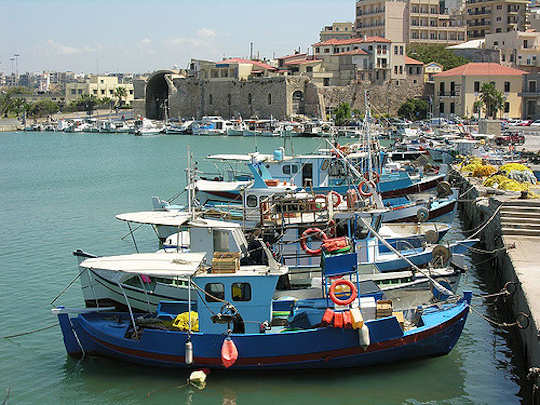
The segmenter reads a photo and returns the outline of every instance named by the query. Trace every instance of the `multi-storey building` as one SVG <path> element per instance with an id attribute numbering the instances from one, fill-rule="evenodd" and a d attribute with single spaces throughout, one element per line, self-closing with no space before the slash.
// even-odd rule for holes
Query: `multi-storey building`
<path id="1" fill-rule="evenodd" d="M 523 86 L 521 95 L 523 99 L 523 117 L 526 119 L 530 119 L 535 120 L 540 119 L 540 73 L 529 73 L 523 76 Z"/>
<path id="2" fill-rule="evenodd" d="M 486 35 L 484 46 L 487 49 L 498 50 L 500 53 L 500 63 L 506 66 L 515 67 L 522 70 L 531 71 L 540 71 L 540 33 L 536 32 L 528 32 L 510 31 L 510 32 L 490 34 Z"/>
<path id="3" fill-rule="evenodd" d="M 350 39 L 355 35 L 354 26 L 353 22 L 335 22 L 330 26 L 325 26 L 320 33 L 320 41 L 326 41 L 330 39 Z"/>
<path id="4" fill-rule="evenodd" d="M 378 36 L 370 37 L 365 36 L 361 38 L 353 38 L 346 40 L 330 40 L 313 44 L 313 54 L 315 58 L 323 60 L 324 72 L 337 72 L 325 81 L 325 85 L 338 86 L 349 84 L 353 80 L 385 81 L 390 80 L 401 80 L 406 78 L 405 53 L 405 44 L 401 42 L 394 42 Z M 343 71 L 349 71 L 349 75 L 344 75 Z"/>
<path id="5" fill-rule="evenodd" d="M 65 96 L 66 102 L 70 102 L 79 98 L 83 95 L 93 95 L 99 98 L 103 98 L 107 97 L 113 99 L 117 99 L 116 94 L 116 89 L 122 87 L 126 89 L 126 95 L 122 100 L 126 105 L 130 105 L 134 98 L 134 91 L 133 84 L 124 84 L 118 83 L 118 78 L 113 76 L 91 76 L 85 83 L 66 83 Z"/>
<path id="6" fill-rule="evenodd" d="M 467 35 L 469 39 L 480 38 L 492 33 L 502 33 L 512 31 L 524 31 L 529 27 L 528 12 L 528 0 L 466 0 L 466 5 Z"/>
<path id="7" fill-rule="evenodd" d="M 480 99 L 480 91 L 483 83 L 490 82 L 495 84 L 496 88 L 502 92 L 505 98 L 502 115 L 507 118 L 520 118 L 522 114 L 522 93 L 523 81 L 522 77 L 526 72 L 494 63 L 469 63 L 434 75 L 434 115 L 444 117 L 451 117 L 455 115 L 463 117 L 473 116 L 475 102 Z"/>
<path id="8" fill-rule="evenodd" d="M 466 28 L 464 18 L 459 14 L 450 14 L 448 9 L 444 8 L 444 3 L 437 0 L 358 0 L 356 4 L 356 31 L 358 36 L 366 35 L 371 36 L 382 36 L 394 42 L 402 42 L 441 43 L 446 44 L 466 41 Z"/>

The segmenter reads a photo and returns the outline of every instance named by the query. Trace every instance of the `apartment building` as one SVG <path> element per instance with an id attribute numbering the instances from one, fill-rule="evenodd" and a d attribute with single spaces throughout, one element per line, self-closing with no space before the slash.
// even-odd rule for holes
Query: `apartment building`
<path id="1" fill-rule="evenodd" d="M 529 73 L 523 76 L 523 86 L 521 95 L 523 99 L 523 117 L 526 119 L 530 119 L 535 120 L 540 119 L 540 73 L 534 72 L 536 73 Z"/>
<path id="2" fill-rule="evenodd" d="M 447 117 L 457 116 L 466 117 L 472 116 L 474 112 L 473 105 L 479 99 L 482 83 L 489 82 L 494 83 L 497 89 L 503 92 L 505 98 L 504 107 L 500 115 L 509 118 L 520 118 L 522 114 L 522 92 L 524 71 L 494 63 L 469 63 L 434 75 L 434 116 Z"/>
<path id="3" fill-rule="evenodd" d="M 467 35 L 469 39 L 480 38 L 493 33 L 501 33 L 513 31 L 526 31 L 529 26 L 528 13 L 528 0 L 466 0 L 466 11 Z"/>
<path id="4" fill-rule="evenodd" d="M 320 42 L 326 41 L 332 39 L 350 39 L 355 35 L 354 26 L 353 22 L 334 22 L 331 26 L 326 26 L 321 30 L 320 35 Z"/>
<path id="5" fill-rule="evenodd" d="M 393 42 L 385 38 L 375 36 L 371 37 L 365 36 L 361 38 L 353 38 L 346 40 L 339 40 L 333 39 L 312 45 L 314 58 L 322 60 L 325 72 L 335 72 L 334 76 L 325 81 L 326 85 L 339 86 L 348 84 L 353 80 L 381 81 L 406 79 L 405 52 L 405 44 L 401 42 Z M 343 71 L 350 71 L 349 75 L 343 75 Z"/>
<path id="6" fill-rule="evenodd" d="M 519 69 L 532 72 L 540 70 L 540 32 L 527 32 L 511 31 L 509 32 L 490 34 L 486 35 L 484 46 L 487 49 L 498 50 L 500 53 L 500 63 L 506 66 L 515 67 Z"/>
<path id="7" fill-rule="evenodd" d="M 123 102 L 129 106 L 134 99 L 134 91 L 133 84 L 126 84 L 118 83 L 118 78 L 114 76 L 91 76 L 85 83 L 66 83 L 65 94 L 66 102 L 70 102 L 79 98 L 83 95 L 93 95 L 99 98 L 103 98 L 107 97 L 112 99 L 116 99 L 115 92 L 117 87 L 122 87 L 126 89 L 126 95 L 123 99 Z"/>
<path id="8" fill-rule="evenodd" d="M 356 5 L 356 18 L 355 27 L 358 36 L 382 36 L 394 42 L 405 42 L 436 43 L 451 44 L 466 41 L 466 31 L 465 20 L 459 13 L 451 14 L 448 9 L 444 7 L 444 3 L 437 0 L 399 0 L 395 1 L 385 0 L 357 0 Z"/>

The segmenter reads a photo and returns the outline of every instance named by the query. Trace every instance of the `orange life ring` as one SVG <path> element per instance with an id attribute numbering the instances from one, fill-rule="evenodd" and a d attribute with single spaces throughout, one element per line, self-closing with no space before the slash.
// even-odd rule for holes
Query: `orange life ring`
<path id="1" fill-rule="evenodd" d="M 336 196 L 337 198 L 338 199 L 334 201 L 332 197 L 333 203 L 333 207 L 335 208 L 339 206 L 342 201 L 342 196 L 337 192 L 333 190 L 328 193 L 332 196 Z"/>
<path id="2" fill-rule="evenodd" d="M 373 171 L 372 170 L 371 175 L 373 180 L 371 180 L 375 183 L 378 183 L 380 179 L 380 175 L 377 172 Z M 365 180 L 369 180 L 369 173 L 364 173 L 364 176 L 363 176 Z"/>
<path id="3" fill-rule="evenodd" d="M 354 301 L 357 298 L 358 292 L 354 284 L 348 280 L 340 279 L 333 282 L 329 290 L 329 295 L 331 299 L 336 305 L 343 306 L 348 305 Z M 335 292 L 336 287 L 340 285 L 345 285 L 349 287 L 351 291 L 351 295 L 347 299 L 343 300 L 336 297 Z"/>
<path id="4" fill-rule="evenodd" d="M 368 187 L 373 188 L 377 187 L 376 186 L 374 182 L 372 181 L 365 180 L 358 184 L 358 193 L 364 197 L 368 197 L 372 196 L 373 193 L 369 191 L 368 192 L 364 192 L 362 188 L 363 188 L 364 184 L 368 185 Z"/>
<path id="5" fill-rule="evenodd" d="M 320 239 L 324 241 L 328 239 L 327 235 L 320 229 L 318 228 L 309 228 L 303 232 L 301 237 L 300 240 L 300 245 L 303 250 L 307 253 L 311 255 L 318 255 L 320 254 L 322 249 L 320 248 L 316 249 L 312 249 L 307 246 L 307 239 L 309 235 L 314 234 L 318 235 Z"/>

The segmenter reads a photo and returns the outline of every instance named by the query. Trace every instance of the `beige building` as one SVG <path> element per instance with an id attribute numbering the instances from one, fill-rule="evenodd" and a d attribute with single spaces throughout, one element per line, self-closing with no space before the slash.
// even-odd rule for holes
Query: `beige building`
<path id="1" fill-rule="evenodd" d="M 440 0 L 400 0 L 396 1 L 384 0 L 357 0 L 356 5 L 356 17 L 355 28 L 358 36 L 382 36 L 394 42 L 402 42 L 439 43 L 448 44 L 466 41 L 466 28 L 464 18 L 459 14 L 449 14 L 448 10 L 441 8 Z"/>
<path id="2" fill-rule="evenodd" d="M 424 82 L 431 82 L 431 84 L 434 80 L 434 75 L 442 72 L 443 70 L 443 66 L 435 62 L 430 62 L 424 66 Z"/>
<path id="3" fill-rule="evenodd" d="M 484 46 L 487 49 L 499 50 L 500 54 L 500 63 L 506 66 L 515 67 L 519 69 L 530 71 L 538 71 L 540 68 L 540 32 L 527 32 L 511 31 L 509 32 L 490 34 L 486 35 Z"/>
<path id="4" fill-rule="evenodd" d="M 93 76 L 83 83 L 66 83 L 65 96 L 66 102 L 70 102 L 79 98 L 83 95 L 93 95 L 99 98 L 103 98 L 107 97 L 116 100 L 116 89 L 121 87 L 126 89 L 126 95 L 122 100 L 125 105 L 130 105 L 134 99 L 134 91 L 133 84 L 126 84 L 118 83 L 118 78 L 114 76 Z"/>
<path id="5" fill-rule="evenodd" d="M 365 36 L 346 40 L 338 40 L 334 39 L 317 43 L 312 45 L 314 58 L 323 60 L 322 66 L 325 72 L 331 72 L 332 76 L 326 81 L 326 85 L 335 86 L 348 85 L 353 79 L 374 81 L 399 80 L 406 79 L 405 52 L 405 44 L 401 42 L 394 42 L 378 36 L 370 37 Z"/>
<path id="6" fill-rule="evenodd" d="M 509 32 L 510 31 L 524 31 L 529 27 L 528 12 L 528 0 L 466 0 L 466 5 L 467 35 L 469 39 L 481 38 L 488 34 Z"/>
<path id="7" fill-rule="evenodd" d="M 466 117 L 472 116 L 474 112 L 473 107 L 474 103 L 479 100 L 482 83 L 493 82 L 498 90 L 503 92 L 505 99 L 503 111 L 499 113 L 501 117 L 510 118 L 520 118 L 522 114 L 522 89 L 523 75 L 527 72 L 493 63 L 470 63 L 434 75 L 434 95 L 433 106 L 434 116 L 443 117 L 451 117 L 455 116 Z"/>
<path id="8" fill-rule="evenodd" d="M 350 39 L 355 35 L 354 26 L 353 22 L 335 22 L 330 26 L 326 26 L 321 30 L 320 35 L 320 41 L 326 41 L 330 39 Z"/>

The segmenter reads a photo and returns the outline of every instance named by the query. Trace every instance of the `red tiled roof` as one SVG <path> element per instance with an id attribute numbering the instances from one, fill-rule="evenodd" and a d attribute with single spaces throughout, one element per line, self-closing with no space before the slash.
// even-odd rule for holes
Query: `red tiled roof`
<path id="1" fill-rule="evenodd" d="M 407 56 L 405 56 L 405 64 L 408 65 L 424 65 L 424 63 L 420 61 L 414 59 Z"/>
<path id="2" fill-rule="evenodd" d="M 495 63 L 469 63 L 434 75 L 434 77 L 464 76 L 483 76 L 487 75 L 492 76 L 516 76 L 525 74 L 528 72 L 508 67 Z"/>
<path id="3" fill-rule="evenodd" d="M 251 64 L 258 67 L 262 68 L 266 70 L 276 70 L 276 68 L 272 66 L 258 61 L 250 60 L 239 58 L 230 58 L 217 63 L 220 64 Z"/>
<path id="4" fill-rule="evenodd" d="M 276 58 L 279 60 L 283 60 L 293 58 L 304 58 L 308 55 L 305 53 L 301 53 L 303 54 L 293 54 L 280 57 Z"/>
<path id="5" fill-rule="evenodd" d="M 391 41 L 382 37 L 376 36 L 373 36 L 364 38 L 365 37 L 361 37 L 346 39 L 332 39 L 314 44 L 312 46 L 318 46 L 339 45 L 344 45 L 360 43 L 377 42 L 390 43 Z"/>
<path id="6" fill-rule="evenodd" d="M 284 65 L 294 65 L 307 64 L 315 62 L 321 62 L 321 60 L 317 59 L 305 59 L 306 58 L 302 59 L 289 61 L 284 63 Z"/>
<path id="7" fill-rule="evenodd" d="M 367 55 L 369 54 L 365 51 L 361 49 L 356 49 L 354 50 L 348 51 L 334 54 L 334 56 L 351 55 Z"/>

